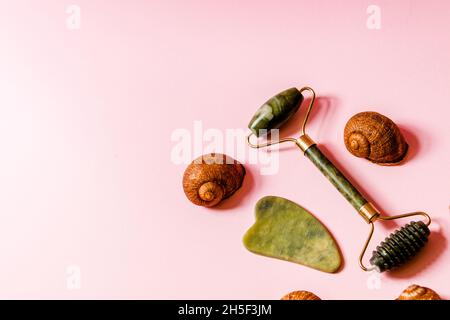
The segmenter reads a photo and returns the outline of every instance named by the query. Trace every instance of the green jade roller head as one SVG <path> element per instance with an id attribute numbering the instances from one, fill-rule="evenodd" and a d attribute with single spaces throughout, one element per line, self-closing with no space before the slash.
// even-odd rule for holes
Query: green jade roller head
<path id="1" fill-rule="evenodd" d="M 425 212 L 415 212 L 393 216 L 382 216 L 378 210 L 369 202 L 365 198 L 322 152 L 312 139 L 305 133 L 305 127 L 315 100 L 315 91 L 309 87 L 304 87 L 300 89 L 294 88 L 288 89 L 271 98 L 256 111 L 248 126 L 251 131 L 247 138 L 248 145 L 253 148 L 261 148 L 276 144 L 288 142 L 295 143 L 323 174 L 356 210 L 370 226 L 370 231 L 359 258 L 359 265 L 364 271 L 375 270 L 382 272 L 398 267 L 406 262 L 416 255 L 427 242 L 430 231 L 428 227 L 432 220 Z M 271 130 L 280 128 L 297 112 L 304 99 L 303 94 L 307 90 L 311 95 L 311 100 L 302 123 L 300 138 L 286 138 L 275 141 L 270 141 L 260 144 L 251 143 L 252 136 L 261 137 L 267 135 Z M 367 268 L 363 262 L 364 256 L 374 232 L 374 222 L 399 219 L 419 215 L 425 217 L 427 222 L 413 221 L 392 233 L 376 247 L 370 260 L 371 267 Z"/>

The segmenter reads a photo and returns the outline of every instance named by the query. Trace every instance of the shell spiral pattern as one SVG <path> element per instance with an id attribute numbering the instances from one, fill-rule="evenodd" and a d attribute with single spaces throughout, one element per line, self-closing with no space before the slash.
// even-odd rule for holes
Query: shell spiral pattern
<path id="1" fill-rule="evenodd" d="M 408 149 L 408 145 L 396 124 L 391 120 L 383 115 L 375 112 L 361 112 L 350 118 L 345 127 L 344 132 L 344 139 L 345 145 L 349 152 L 358 157 L 366 158 L 372 162 L 382 165 L 391 165 L 400 162 L 406 155 Z"/>
<path id="2" fill-rule="evenodd" d="M 441 300 L 441 298 L 435 291 L 431 289 L 426 287 L 422 287 L 418 285 L 413 284 L 406 288 L 396 300 Z"/>
<path id="3" fill-rule="evenodd" d="M 186 196 L 194 204 L 207 207 L 211 207 L 215 206 L 238 190 L 242 185 L 245 174 L 245 170 L 244 166 L 232 158 L 226 155 L 217 153 L 210 153 L 202 156 L 194 160 L 185 170 L 183 178 L 183 188 Z"/>

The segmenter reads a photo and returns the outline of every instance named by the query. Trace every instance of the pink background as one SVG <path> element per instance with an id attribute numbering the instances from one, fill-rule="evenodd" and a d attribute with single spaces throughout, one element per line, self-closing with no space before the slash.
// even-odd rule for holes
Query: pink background
<path id="1" fill-rule="evenodd" d="M 66 6 L 72 3 L 64 1 L 0 1 L 0 298 L 150 298 L 211 299 L 222 298 L 277 299 L 292 290 L 307 289 L 326 299 L 393 299 L 411 282 L 428 286 L 450 299 L 449 262 L 449 161 L 450 5 L 448 1 L 105 1 L 78 0 L 73 2 L 81 7 L 81 30 L 70 31 L 66 26 Z M 256 108 L 272 95 L 290 86 L 312 85 L 320 97 L 308 128 L 310 134 L 362 188 L 367 195 L 387 214 L 424 210 L 434 219 L 431 241 L 418 259 L 400 271 L 382 275 L 379 291 L 366 286 L 370 275 L 361 271 L 356 261 L 369 227 L 333 187 L 294 147 L 281 152 L 279 174 L 261 177 L 258 164 L 249 164 L 243 189 L 218 209 L 198 208 L 186 200 L 180 183 L 185 166 L 173 164 L 171 133 L 180 127 L 192 131 L 195 120 L 201 120 L 205 129 L 245 128 Z M 338 274 L 327 274 L 297 265 L 251 254 L 242 246 L 242 236 L 254 221 L 254 203 L 264 195 L 279 195 L 297 202 L 317 216 L 332 231 L 342 251 L 345 265 Z M 380 167 L 352 156 L 344 149 L 342 131 L 351 114 L 372 109 L 391 117 L 403 130 L 412 150 L 408 161 L 400 167 Z M 372 3 L 381 7 L 381 30 L 368 30 L 366 8 Z M 68 291 L 66 267 L 76 265 L 81 269 L 81 289 Z M 376 237 L 378 241 L 396 225 L 379 225 Z"/>

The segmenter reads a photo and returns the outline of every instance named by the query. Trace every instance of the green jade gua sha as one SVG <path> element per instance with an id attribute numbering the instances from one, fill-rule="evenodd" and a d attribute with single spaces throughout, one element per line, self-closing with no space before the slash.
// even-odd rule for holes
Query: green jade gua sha
<path id="1" fill-rule="evenodd" d="M 313 140 L 305 132 L 305 127 L 315 100 L 315 91 L 308 86 L 300 89 L 294 88 L 288 89 L 274 96 L 258 109 L 248 126 L 252 133 L 246 138 L 249 146 L 255 148 L 260 148 L 280 143 L 291 142 L 297 145 L 308 159 L 312 161 L 315 165 L 364 219 L 370 226 L 370 232 L 359 257 L 359 265 L 364 271 L 375 270 L 382 272 L 400 266 L 417 254 L 427 241 L 430 231 L 428 227 L 432 220 L 425 212 L 414 212 L 390 217 L 381 215 L 379 211 L 369 202 L 363 196 L 320 150 Z M 303 95 L 304 91 L 309 91 L 312 97 L 302 124 L 300 138 L 285 138 L 277 141 L 255 144 L 251 142 L 252 136 L 260 137 L 265 135 L 271 130 L 279 128 L 289 120 L 297 111 L 304 99 Z M 394 232 L 376 247 L 370 260 L 371 267 L 367 268 L 362 261 L 373 234 L 375 221 L 385 221 L 408 217 L 420 215 L 426 218 L 427 222 L 419 221 L 413 221 Z"/>
<path id="2" fill-rule="evenodd" d="M 243 240 L 245 247 L 250 251 L 254 253 L 300 264 L 320 271 L 332 273 L 337 271 L 341 264 L 341 258 L 340 253 L 334 240 L 326 228 L 316 218 L 303 208 L 297 204 L 284 198 L 272 196 L 266 196 L 258 201 L 255 208 L 256 217 L 256 221 L 252 227 L 246 233 Z"/>

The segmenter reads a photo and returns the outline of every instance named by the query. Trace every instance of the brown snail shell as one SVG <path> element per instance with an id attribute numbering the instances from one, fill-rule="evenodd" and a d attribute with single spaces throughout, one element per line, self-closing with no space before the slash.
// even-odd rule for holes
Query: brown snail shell
<path id="1" fill-rule="evenodd" d="M 382 165 L 392 165 L 397 163 L 404 159 L 408 149 L 408 145 L 405 140 L 398 127 L 394 122 L 385 116 L 375 112 L 361 112 L 350 118 L 347 123 L 344 130 L 344 142 L 349 152 L 358 157 L 365 158 L 375 163 Z"/>
<path id="2" fill-rule="evenodd" d="M 245 170 L 244 166 L 232 158 L 226 155 L 217 153 L 210 153 L 202 156 L 194 160 L 185 170 L 183 178 L 183 189 L 188 199 L 193 203 L 197 205 L 209 207 L 215 206 L 221 201 L 229 197 L 241 187 L 245 174 Z"/>
<path id="3" fill-rule="evenodd" d="M 441 300 L 440 296 L 434 291 L 431 289 L 426 287 L 422 287 L 414 284 L 406 288 L 396 300 Z"/>
<path id="4" fill-rule="evenodd" d="M 321 300 L 320 298 L 313 293 L 312 293 L 308 291 L 302 291 L 294 291 L 282 297 L 281 300 Z"/>

